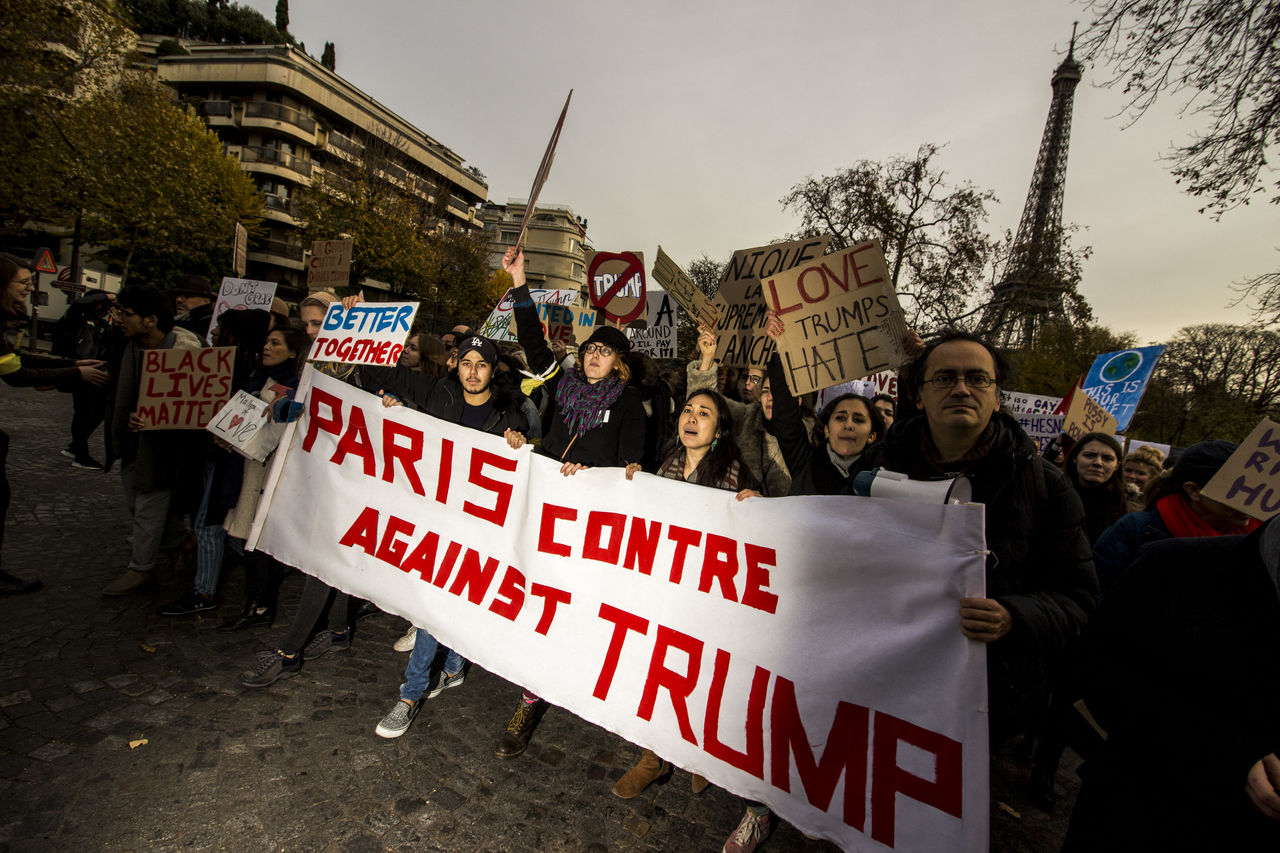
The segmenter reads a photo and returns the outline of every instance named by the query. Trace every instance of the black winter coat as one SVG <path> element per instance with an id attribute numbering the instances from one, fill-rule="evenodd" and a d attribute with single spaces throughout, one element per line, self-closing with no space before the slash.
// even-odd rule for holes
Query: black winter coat
<path id="1" fill-rule="evenodd" d="M 773 394 L 773 408 L 772 427 L 792 481 L 787 495 L 831 495 L 844 493 L 848 489 L 850 478 L 832 461 L 825 444 L 817 446 L 813 443 L 796 398 L 790 393 L 780 355 L 775 351 L 768 364 L 769 381 Z"/>
<path id="2" fill-rule="evenodd" d="M 642 463 L 644 459 L 647 417 L 640 392 L 628 386 L 608 410 L 604 422 L 583 434 L 574 436 L 556 406 L 555 391 L 564 375 L 561 368 L 543 384 L 550 396 L 550 424 L 538 450 L 541 454 L 566 462 L 572 462 L 591 467 L 624 467 L 631 463 Z M 513 291 L 513 312 L 516 320 L 518 342 L 524 350 L 531 372 L 542 375 L 555 364 L 555 358 L 545 338 L 537 310 L 525 285 Z"/>
<path id="3" fill-rule="evenodd" d="M 461 423 L 465 405 L 462 387 L 455 370 L 440 378 L 402 366 L 384 368 L 362 366 L 361 378 L 365 388 L 381 390 L 394 395 L 416 410 L 451 423 Z M 522 412 L 512 385 L 514 381 L 507 374 L 496 373 L 491 384 L 491 411 L 481 430 L 492 434 L 503 435 L 508 428 L 524 434 L 528 432 L 528 422 Z"/>
<path id="4" fill-rule="evenodd" d="M 984 504 L 987 549 L 986 596 L 1000 602 L 1012 615 L 1012 629 L 1007 636 L 988 645 L 988 680 L 993 744 L 1023 729 L 1037 718 L 1047 705 L 1050 673 L 1071 640 L 1081 633 L 1094 609 L 1097 587 L 1090 546 L 1083 529 L 1083 510 L 1078 496 L 1063 473 L 1042 460 L 1034 443 L 1010 416 L 999 412 L 992 417 L 998 431 L 992 451 L 964 471 L 972 483 L 974 501 Z M 925 468 L 920 444 L 928 427 L 926 416 L 920 415 L 896 424 L 883 442 L 869 449 L 855 465 L 855 472 L 880 467 L 918 477 Z"/>

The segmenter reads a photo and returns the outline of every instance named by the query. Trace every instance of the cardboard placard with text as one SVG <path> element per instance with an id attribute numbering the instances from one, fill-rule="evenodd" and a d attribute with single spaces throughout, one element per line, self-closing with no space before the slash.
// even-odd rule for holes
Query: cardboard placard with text
<path id="1" fill-rule="evenodd" d="M 209 334 L 206 343 L 212 343 L 212 334 L 222 313 L 228 310 L 255 309 L 269 311 L 278 283 L 239 278 L 223 277 L 215 303 L 210 323 Z"/>
<path id="2" fill-rule="evenodd" d="M 313 343 L 308 360 L 388 366 L 396 364 L 411 328 L 420 302 L 361 303 L 345 310 L 341 303 L 330 304 L 320 331 Z"/>
<path id="3" fill-rule="evenodd" d="M 604 322 L 595 308 L 573 305 L 563 305 L 547 302 L 535 303 L 547 340 L 552 343 L 559 342 L 569 346 L 576 346 L 586 341 L 597 326 Z M 516 325 L 514 315 L 510 321 L 510 332 L 515 335 Z"/>
<path id="4" fill-rule="evenodd" d="M 286 424 L 273 421 L 269 418 L 270 404 L 256 396 L 241 390 L 236 393 L 208 424 L 206 429 L 226 442 L 242 456 L 262 462 L 274 451 L 284 432 Z"/>
<path id="5" fill-rule="evenodd" d="M 654 289 L 647 292 L 647 327 L 642 329 L 629 327 L 626 332 L 634 350 L 645 353 L 656 359 L 672 359 L 677 357 L 677 337 L 678 315 L 675 301 L 663 291 Z"/>
<path id="6" fill-rule="evenodd" d="M 821 257 L 830 242 L 830 236 L 825 236 L 738 250 L 725 266 L 714 303 L 718 312 L 716 328 L 718 344 L 716 358 L 723 365 L 737 367 L 764 367 L 774 350 L 773 341 L 764 334 L 765 318 L 768 308 L 763 297 L 761 280 L 804 263 L 810 263 Z"/>
<path id="7" fill-rule="evenodd" d="M 711 300 L 697 286 L 683 269 L 678 266 L 659 246 L 652 271 L 653 278 L 689 315 L 697 323 L 712 327 L 716 325 L 717 311 Z"/>
<path id="8" fill-rule="evenodd" d="M 479 330 L 479 334 L 494 341 L 509 342 L 517 342 L 513 320 L 513 305 L 511 296 L 512 292 L 509 288 Z M 529 292 L 534 302 L 561 305 L 576 305 L 580 297 L 578 290 L 529 288 Z"/>
<path id="9" fill-rule="evenodd" d="M 1082 388 L 1076 388 L 1064 419 L 1062 430 L 1074 440 L 1078 440 L 1083 436 L 1092 432 L 1101 432 L 1112 436 L 1116 433 L 1118 425 L 1117 420 Z"/>
<path id="10" fill-rule="evenodd" d="M 788 383 L 794 394 L 799 395 L 885 370 L 896 370 L 905 359 L 903 347 L 906 325 L 878 241 L 869 241 L 780 273 L 763 281 L 765 302 L 785 323 L 777 344 Z"/>
<path id="11" fill-rule="evenodd" d="M 345 287 L 349 285 L 350 268 L 352 258 L 353 242 L 350 238 L 341 240 L 318 240 L 313 242 L 307 272 L 307 291 L 322 290 L 333 290 L 338 287 Z"/>
<path id="12" fill-rule="evenodd" d="M 150 349 L 142 351 L 142 368 L 136 413 L 143 421 L 143 430 L 170 429 L 203 429 L 230 397 L 235 347 L 216 347 L 195 350 L 183 349 Z"/>
<path id="13" fill-rule="evenodd" d="M 1261 522 L 1280 514 L 1280 424 L 1265 417 L 1231 456 L 1225 464 L 1202 490 L 1204 496 L 1223 503 Z"/>

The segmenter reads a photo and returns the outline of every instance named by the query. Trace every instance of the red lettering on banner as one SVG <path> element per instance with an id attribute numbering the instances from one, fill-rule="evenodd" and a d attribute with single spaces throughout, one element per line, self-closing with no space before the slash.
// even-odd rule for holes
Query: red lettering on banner
<path id="1" fill-rule="evenodd" d="M 483 468 L 487 465 L 509 472 L 515 471 L 519 462 L 516 459 L 502 456 L 473 447 L 468 482 L 497 495 L 494 507 L 488 508 L 466 501 L 463 505 L 463 511 L 475 517 L 502 527 L 505 523 L 514 487 L 511 483 L 493 479 L 485 475 Z"/>
<path id="2" fill-rule="evenodd" d="M 675 525 L 670 525 L 668 531 L 668 538 L 676 544 L 673 556 L 669 578 L 671 583 L 677 584 L 681 581 L 683 567 L 687 551 L 690 546 L 696 547 L 700 544 L 702 535 L 700 531 L 693 530 Z"/>
<path id="3" fill-rule="evenodd" d="M 827 811 L 840 777 L 844 775 L 843 822 L 863 832 L 866 814 L 865 802 L 868 746 L 869 708 L 844 702 L 839 703 L 820 759 L 815 760 L 809 738 L 799 714 L 793 682 L 779 675 L 775 680 L 770 716 L 772 732 L 770 763 L 772 785 L 789 793 L 792 755 L 808 802 L 822 811 Z"/>
<path id="4" fill-rule="evenodd" d="M 421 431 L 390 420 L 384 420 L 383 429 L 383 450 L 384 464 L 382 479 L 389 483 L 394 482 L 394 464 L 398 461 L 401 465 L 410 487 L 415 494 L 425 497 L 425 491 L 416 467 L 422 457 L 424 436 Z M 408 438 L 408 446 L 402 446 L 397 443 L 396 438 Z"/>
<path id="5" fill-rule="evenodd" d="M 568 604 L 571 600 L 571 593 L 540 583 L 534 583 L 530 588 L 529 593 L 544 599 L 543 610 L 540 620 L 535 628 L 535 632 L 546 636 L 552 624 L 559 604 Z"/>
<path id="6" fill-rule="evenodd" d="M 760 779 L 764 778 L 763 715 L 770 673 L 762 667 L 756 666 L 749 694 L 745 723 L 745 751 L 740 752 L 719 741 L 719 721 L 725 684 L 730 662 L 730 653 L 717 648 L 712 679 L 708 696 L 704 724 L 704 750 L 710 755 Z M 738 703 L 733 703 L 733 707 L 739 707 Z"/>
<path id="7" fill-rule="evenodd" d="M 310 452 L 319 431 L 324 431 L 333 435 L 339 435 L 343 427 L 342 410 L 342 399 L 322 390 L 313 388 L 310 393 L 308 406 L 309 414 L 306 434 L 302 445 L 303 451 Z M 320 409 L 322 405 L 327 408 L 328 416 L 321 416 Z"/>
<path id="8" fill-rule="evenodd" d="M 376 557 L 381 560 L 399 569 L 407 551 L 407 539 L 397 538 L 402 535 L 406 537 L 412 535 L 416 525 L 389 514 L 386 527 L 377 550 Z"/>
<path id="9" fill-rule="evenodd" d="M 366 476 L 373 477 L 376 471 L 376 463 L 363 412 L 359 406 L 352 406 L 349 413 L 347 427 L 338 443 L 331 461 L 341 466 L 347 455 L 355 455 L 361 457 L 363 464 L 363 472 Z"/>
<path id="10" fill-rule="evenodd" d="M 441 456 L 437 479 L 437 486 L 435 498 L 436 502 L 446 505 L 450 485 L 451 477 L 454 444 L 452 440 L 442 438 L 441 447 Z"/>
<path id="11" fill-rule="evenodd" d="M 723 536 L 708 533 L 706 541 L 703 562 L 698 588 L 700 592 L 709 593 L 713 580 L 718 581 L 724 598 L 729 601 L 738 602 L 733 580 L 738 570 L 737 553 L 737 543 L 733 540 Z"/>
<path id="12" fill-rule="evenodd" d="M 962 745 L 955 740 L 882 712 L 876 712 L 874 720 L 871 811 L 871 836 L 875 841 L 893 847 L 895 834 L 896 794 L 900 793 L 957 818 L 962 818 Z M 899 742 L 909 744 L 933 755 L 935 759 L 935 780 L 925 780 L 897 766 L 897 746 Z"/>
<path id="13" fill-rule="evenodd" d="M 662 625 L 658 625 L 654 647 L 637 715 L 644 720 L 651 721 L 658 690 L 662 688 L 668 691 L 682 737 L 690 743 L 697 745 L 688 712 L 688 700 L 696 685 L 700 668 L 703 643 L 698 639 Z M 667 667 L 665 661 L 668 651 L 673 647 L 688 654 L 688 667 L 686 672 L 681 673 Z"/>
<path id="14" fill-rule="evenodd" d="M 379 518 L 377 511 L 370 507 L 365 507 L 352 525 L 339 541 L 341 545 L 349 547 L 360 547 L 372 556 L 376 553 Z"/>
<path id="15" fill-rule="evenodd" d="M 447 583 L 462 547 L 458 542 L 450 541 L 432 583 L 436 587 L 443 589 Z"/>
<path id="16" fill-rule="evenodd" d="M 626 523 L 626 516 L 620 513 L 593 511 L 588 516 L 582 554 L 584 559 L 589 559 L 613 565 L 618 565 Z M 602 544 L 602 533 L 608 529 L 608 544 Z"/>
<path id="17" fill-rule="evenodd" d="M 613 623 L 614 627 L 604 661 L 592 695 L 602 701 L 606 699 L 619 662 L 621 652 L 628 631 L 634 631 L 642 635 L 647 635 L 649 620 L 602 602 L 599 609 L 599 617 Z"/>
<path id="18" fill-rule="evenodd" d="M 642 574 L 650 576 L 660 537 L 661 522 L 646 523 L 644 519 L 633 516 L 624 559 L 624 569 L 636 569 Z"/>
<path id="19" fill-rule="evenodd" d="M 508 566 L 494 600 L 489 606 L 488 610 L 503 618 L 513 621 L 517 618 L 522 608 L 525 596 L 524 592 L 525 576 L 513 567 Z"/>
<path id="20" fill-rule="evenodd" d="M 555 540 L 555 525 L 557 520 L 565 520 L 572 521 L 577 519 L 577 510 L 552 504 L 544 504 L 539 531 L 538 551 L 544 553 L 557 556 L 568 557 L 571 553 L 570 547 Z"/>
<path id="21" fill-rule="evenodd" d="M 742 597 L 743 604 L 770 614 L 776 613 L 779 596 L 767 590 L 770 580 L 768 568 L 776 565 L 776 549 L 756 545 L 749 543 L 744 543 L 746 562 L 745 584 Z"/>
<path id="22" fill-rule="evenodd" d="M 430 582 L 433 575 L 439 538 L 435 532 L 428 532 L 406 558 L 401 563 L 401 569 L 406 572 L 415 572 L 421 577 L 423 581 Z"/>
<path id="23" fill-rule="evenodd" d="M 481 567 L 480 556 L 474 549 L 468 548 L 465 552 L 457 575 L 448 592 L 456 596 L 461 596 L 465 590 L 468 600 L 473 604 L 480 604 L 491 584 L 499 564 L 497 558 L 488 558 Z"/>

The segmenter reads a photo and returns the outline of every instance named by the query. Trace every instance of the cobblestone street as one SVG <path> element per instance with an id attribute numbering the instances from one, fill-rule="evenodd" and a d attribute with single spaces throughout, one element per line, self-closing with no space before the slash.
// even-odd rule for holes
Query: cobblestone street
<path id="1" fill-rule="evenodd" d="M 243 573 L 235 566 L 225 571 L 221 611 L 177 619 L 158 616 L 155 608 L 190 590 L 191 576 L 178 576 L 162 561 L 158 586 L 123 599 L 103 599 L 100 590 L 128 564 L 127 523 L 119 475 L 75 470 L 58 452 L 66 444 L 71 413 L 70 396 L 3 388 L 1 425 L 13 436 L 8 469 L 13 493 L 3 557 L 5 570 L 45 582 L 38 593 L 1 599 L 0 652 L 0 851 L 108 850 L 575 851 L 645 850 L 718 851 L 743 814 L 742 799 L 714 786 L 695 796 L 683 770 L 629 802 L 611 796 L 610 787 L 635 761 L 639 750 L 612 734 L 554 707 L 543 719 L 526 754 L 512 761 L 496 760 L 492 749 L 517 700 L 520 689 L 474 665 L 463 686 L 429 701 L 408 733 L 395 741 L 376 737 L 373 728 L 394 703 L 407 657 L 390 649 L 406 623 L 386 614 L 360 622 L 353 647 L 308 663 L 299 675 L 258 691 L 240 688 L 235 677 L 284 634 L 303 583 L 296 572 L 285 580 L 276 626 L 226 635 L 214 628 L 242 603 Z M 1078 786 L 1070 753 L 1059 778 L 1059 805 L 1052 817 L 1025 802 L 1027 766 L 1004 753 L 995 760 L 994 851 L 1056 851 Z M 779 821 L 761 851 L 836 850 Z M 102 459 L 100 431 L 91 446 Z"/>

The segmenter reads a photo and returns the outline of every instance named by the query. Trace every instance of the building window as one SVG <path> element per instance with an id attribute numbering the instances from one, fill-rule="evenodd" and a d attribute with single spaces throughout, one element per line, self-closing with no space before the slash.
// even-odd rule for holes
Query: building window
<path id="1" fill-rule="evenodd" d="M 584 266 L 576 262 L 572 264 L 572 276 L 575 280 L 584 278 L 585 276 Z"/>
<path id="2" fill-rule="evenodd" d="M 517 238 L 518 234 L 517 230 L 502 229 L 500 232 L 499 242 L 514 244 Z"/>

